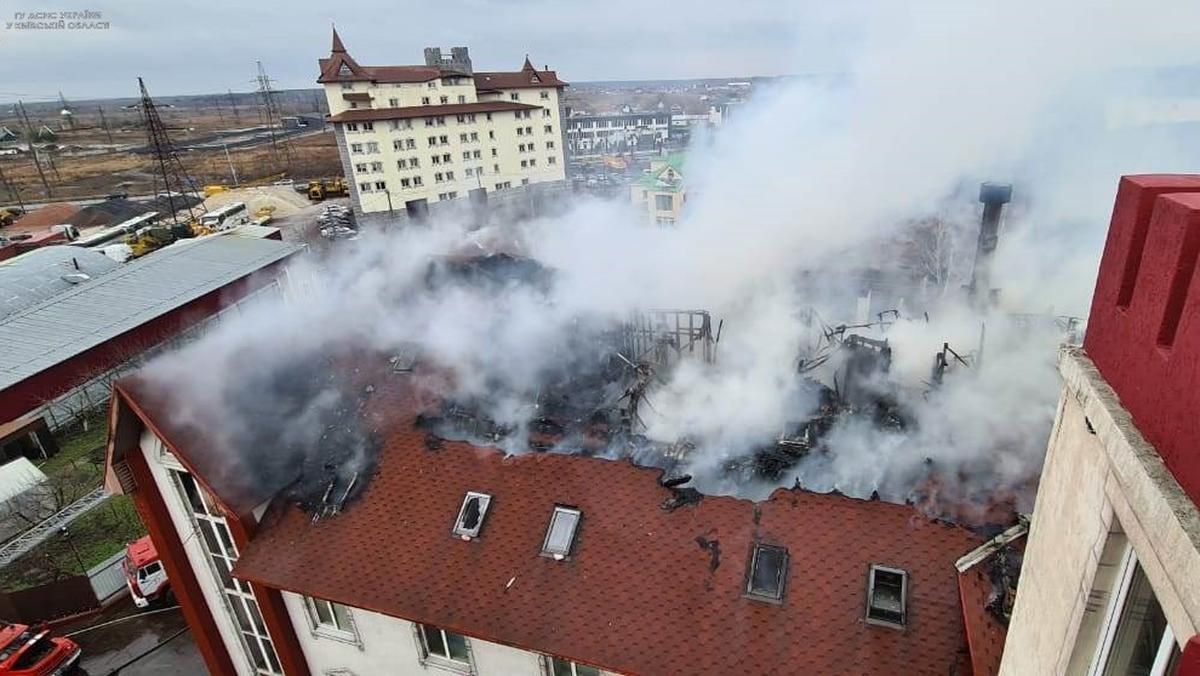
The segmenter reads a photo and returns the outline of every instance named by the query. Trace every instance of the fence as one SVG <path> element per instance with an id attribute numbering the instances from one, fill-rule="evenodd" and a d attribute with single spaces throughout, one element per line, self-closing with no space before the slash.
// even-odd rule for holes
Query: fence
<path id="1" fill-rule="evenodd" d="M 88 571 L 88 577 L 96 599 L 103 605 L 128 590 L 122 565 L 126 552 L 121 551 Z"/>
<path id="2" fill-rule="evenodd" d="M 12 592 L 0 592 L 0 617 L 7 621 L 25 624 L 33 624 L 44 621 L 49 621 L 98 609 L 100 605 L 87 576 L 72 576 L 60 580 L 28 589 Z"/>

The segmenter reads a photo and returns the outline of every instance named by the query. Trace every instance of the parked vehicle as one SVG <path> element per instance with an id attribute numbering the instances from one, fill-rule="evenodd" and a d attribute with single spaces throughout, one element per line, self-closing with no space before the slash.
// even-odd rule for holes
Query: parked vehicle
<path id="1" fill-rule="evenodd" d="M 77 673 L 81 649 L 76 643 L 66 638 L 49 636 L 49 631 L 18 624 L 0 623 L 0 676 L 60 676 Z"/>
<path id="2" fill-rule="evenodd" d="M 123 567 L 127 583 L 136 606 L 143 609 L 155 603 L 170 603 L 173 599 L 168 578 L 151 539 L 148 535 L 127 545 Z"/>

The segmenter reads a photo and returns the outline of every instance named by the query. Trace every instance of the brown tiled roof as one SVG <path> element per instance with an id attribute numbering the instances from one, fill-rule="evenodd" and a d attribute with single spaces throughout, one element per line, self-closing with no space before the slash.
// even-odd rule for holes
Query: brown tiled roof
<path id="1" fill-rule="evenodd" d="M 619 461 L 554 454 L 509 455 L 456 442 L 431 443 L 403 412 L 413 405 L 381 391 L 374 396 L 368 412 L 385 439 L 378 469 L 362 496 L 339 515 L 315 523 L 296 507 L 276 505 L 237 564 L 234 575 L 255 583 L 327 599 L 507 645 L 548 653 L 627 674 L 955 674 L 964 662 L 965 646 L 955 560 L 981 543 L 981 538 L 963 529 L 931 521 L 907 506 L 781 489 L 761 503 L 716 496 L 669 512 L 659 506 L 673 493 L 658 483 L 660 472 Z M 874 562 L 909 571 L 908 626 L 902 631 L 864 623 L 868 567 Z M 785 546 L 791 558 L 781 604 L 744 598 L 748 560 L 754 541 Z M 577 506 L 583 514 L 571 559 L 557 562 L 539 554 L 554 505 Z M 467 490 L 493 495 L 479 539 L 467 542 L 452 536 L 451 528 Z"/>
<path id="2" fill-rule="evenodd" d="M 998 673 L 1006 640 L 1007 628 L 987 606 L 992 600 L 994 586 L 990 578 L 988 564 L 992 557 L 988 557 L 959 573 L 959 587 L 973 676 L 993 676 Z M 1021 537 L 1010 545 L 1019 556 L 1024 550 L 1025 538 Z"/>
<path id="3" fill-rule="evenodd" d="M 511 101 L 486 101 L 472 103 L 368 109 L 353 109 L 344 111 L 328 118 L 331 123 L 399 119 L 477 113 L 499 112 L 540 108 L 539 106 Z"/>
<path id="4" fill-rule="evenodd" d="M 515 72 L 474 72 L 474 78 L 476 90 L 491 90 L 525 88 L 552 87 L 565 87 L 569 84 L 559 79 L 555 71 L 547 70 L 538 71 L 531 68 Z"/>
<path id="5" fill-rule="evenodd" d="M 360 66 L 346 53 L 337 53 L 328 58 L 318 60 L 321 73 L 318 83 L 349 81 L 371 81 L 385 83 L 418 83 L 437 79 L 444 76 L 459 75 L 436 67 L 418 66 Z M 353 75 L 343 75 L 339 73 L 343 62 L 351 69 Z"/>

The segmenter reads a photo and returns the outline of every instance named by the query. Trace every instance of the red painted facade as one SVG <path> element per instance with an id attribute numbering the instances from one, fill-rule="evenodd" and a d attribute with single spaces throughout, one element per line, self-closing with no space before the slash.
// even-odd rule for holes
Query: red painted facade
<path id="1" fill-rule="evenodd" d="M 184 331 L 275 280 L 282 263 L 275 263 L 170 311 L 150 321 L 47 369 L 36 375 L 0 392 L 0 421 L 11 420 L 36 408 L 49 400 L 53 400 L 136 355 Z"/>
<path id="2" fill-rule="evenodd" d="M 1195 274 L 1200 258 L 1200 176 L 1162 175 L 1124 176 L 1120 183 L 1092 305 L 1084 348 L 1110 386 L 1114 389 L 1146 439 L 1152 443 L 1187 495 L 1200 505 L 1200 411 L 1200 275 Z"/>

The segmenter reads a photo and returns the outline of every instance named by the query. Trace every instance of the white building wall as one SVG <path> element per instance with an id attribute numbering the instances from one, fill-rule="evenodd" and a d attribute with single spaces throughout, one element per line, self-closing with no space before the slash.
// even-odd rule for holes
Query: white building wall
<path id="1" fill-rule="evenodd" d="M 446 670 L 431 664 L 423 664 L 413 623 L 370 611 L 354 608 L 349 609 L 358 638 L 357 642 L 324 634 L 314 628 L 302 597 L 294 593 L 284 592 L 283 599 L 313 676 L 350 673 L 359 676 L 386 674 L 401 676 L 421 676 Z M 471 673 L 481 676 L 543 676 L 539 654 L 476 639 L 468 638 L 473 667 Z"/>
<path id="2" fill-rule="evenodd" d="M 1114 549 L 1124 551 L 1126 540 L 1149 582 L 1180 649 L 1200 625 L 1200 514 L 1167 470 L 1157 453 L 1141 436 L 1117 398 L 1087 358 L 1078 350 L 1067 350 L 1059 364 L 1066 383 L 1043 470 L 1000 674 L 1014 676 L 1088 673 L 1101 635 L 1109 624 L 1115 562 Z"/>
<path id="3" fill-rule="evenodd" d="M 166 450 L 161 441 L 149 430 L 144 430 L 137 451 L 143 453 L 155 482 L 155 487 L 162 495 L 174 529 L 180 536 L 189 566 L 194 571 L 203 596 L 239 676 L 252 676 L 255 672 L 250 658 L 240 640 L 238 631 L 232 620 L 224 593 L 213 572 L 199 534 L 193 526 L 188 511 L 169 473 L 169 469 L 183 469 Z"/>

